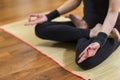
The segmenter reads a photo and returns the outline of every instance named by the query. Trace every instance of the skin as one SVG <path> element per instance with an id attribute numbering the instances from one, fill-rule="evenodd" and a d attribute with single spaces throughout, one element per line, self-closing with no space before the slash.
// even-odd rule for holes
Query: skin
<path id="1" fill-rule="evenodd" d="M 107 15 L 103 24 L 99 32 L 103 32 L 107 34 L 109 36 L 115 25 L 118 15 L 119 10 L 120 0 L 109 0 L 109 9 Z M 79 64 L 81 63 L 88 58 L 94 56 L 100 47 L 100 44 L 97 42 L 93 42 L 95 43 L 92 43 L 85 48 L 82 53 L 80 53 L 78 62 Z M 57 9 L 57 10 L 61 15 L 69 12 L 73 10 L 78 7 L 81 3 L 82 0 L 67 0 L 69 1 L 65 1 L 67 2 L 65 3 L 58 8 Z M 41 14 L 42 13 L 38 14 L 34 14 L 30 15 L 29 19 L 27 23 L 24 25 L 32 25 L 40 23 L 42 24 L 42 23 L 47 21 L 48 20 L 46 16 L 44 15 L 46 14 Z M 36 19 L 33 19 L 34 18 Z"/>
<path id="2" fill-rule="evenodd" d="M 76 27 L 76 28 L 85 29 L 89 29 L 89 27 L 85 21 L 86 20 L 84 20 L 80 17 L 79 16 L 74 14 L 69 14 L 71 15 L 65 16 L 65 17 L 69 18 Z M 90 34 L 90 38 L 96 37 L 97 35 L 100 31 L 102 27 L 102 24 L 98 23 L 99 24 L 95 24 L 97 25 L 92 29 Z M 120 36 L 119 31 L 115 28 L 113 28 L 109 36 L 107 37 L 112 38 L 113 38 L 118 42 L 120 42 Z"/>
<path id="3" fill-rule="evenodd" d="M 76 27 L 77 28 L 86 29 L 90 28 L 89 27 L 85 20 L 81 19 L 83 18 L 79 16 L 74 14 L 70 14 L 66 16 L 65 17 L 65 18 L 69 18 Z"/>
<path id="4" fill-rule="evenodd" d="M 103 32 L 107 34 L 108 35 L 110 35 L 110 33 L 115 25 L 115 24 L 117 20 L 118 15 L 120 7 L 119 8 L 120 2 L 120 0 L 109 0 L 109 9 L 106 17 L 101 29 L 101 32 Z M 93 42 L 95 43 L 92 43 L 86 47 L 84 51 L 79 55 L 79 58 L 78 63 L 80 64 L 81 63 L 88 58 L 94 56 L 96 52 L 97 52 L 100 47 L 100 44 L 97 42 Z"/>

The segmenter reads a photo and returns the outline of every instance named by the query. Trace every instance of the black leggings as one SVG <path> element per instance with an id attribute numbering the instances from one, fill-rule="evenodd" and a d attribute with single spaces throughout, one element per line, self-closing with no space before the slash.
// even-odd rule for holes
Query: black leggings
<path id="1" fill-rule="evenodd" d="M 35 33 L 38 37 L 49 40 L 62 41 L 77 41 L 76 52 L 76 57 L 75 62 L 80 66 L 78 67 L 80 67 L 85 70 L 90 69 L 96 66 L 102 62 L 107 58 L 109 57 L 112 52 L 116 50 L 119 45 L 114 39 L 110 38 L 108 39 L 103 47 L 99 49 L 94 57 L 89 58 L 80 64 L 77 63 L 78 61 L 78 57 L 81 52 L 95 39 L 93 38 L 89 38 L 89 34 L 90 30 L 88 29 L 79 29 L 74 26 L 72 22 L 46 22 L 42 24 L 37 24 L 35 28 Z"/>

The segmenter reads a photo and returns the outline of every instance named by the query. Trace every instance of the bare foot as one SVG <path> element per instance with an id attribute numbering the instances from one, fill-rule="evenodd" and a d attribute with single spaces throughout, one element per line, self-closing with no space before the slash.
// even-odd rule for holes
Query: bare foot
<path id="1" fill-rule="evenodd" d="M 71 14 L 67 17 L 70 18 L 73 23 L 77 28 L 86 29 L 88 28 L 88 26 L 86 22 L 80 17 L 77 15 Z"/>
<path id="2" fill-rule="evenodd" d="M 100 32 L 102 25 L 98 23 L 92 30 L 91 28 L 90 34 L 90 38 L 96 37 L 99 32 Z"/>
<path id="3" fill-rule="evenodd" d="M 109 36 L 110 38 L 114 38 L 116 41 L 120 42 L 120 35 L 119 31 L 115 28 L 114 27 L 110 35 Z"/>

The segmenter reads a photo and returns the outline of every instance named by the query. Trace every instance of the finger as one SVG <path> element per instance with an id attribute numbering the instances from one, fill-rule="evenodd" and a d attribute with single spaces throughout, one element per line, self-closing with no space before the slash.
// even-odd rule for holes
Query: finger
<path id="1" fill-rule="evenodd" d="M 39 17 L 29 17 L 28 23 L 29 22 L 33 22 L 39 19 L 37 18 Z"/>
<path id="2" fill-rule="evenodd" d="M 89 57 L 93 57 L 95 54 L 96 53 L 92 50 L 89 50 L 88 58 Z"/>
<path id="3" fill-rule="evenodd" d="M 88 52 L 87 51 L 80 57 L 83 58 L 81 57 L 88 58 Z"/>
<path id="4" fill-rule="evenodd" d="M 46 21 L 42 20 L 39 20 L 35 19 L 37 20 L 32 20 L 32 21 L 27 23 L 26 25 L 34 25 L 39 23 L 40 24 Z"/>
<path id="5" fill-rule="evenodd" d="M 93 49 L 89 49 L 88 52 L 88 57 L 90 57 L 94 56 L 94 50 Z"/>
<path id="6" fill-rule="evenodd" d="M 87 50 L 88 54 L 88 57 L 91 57 L 91 51 L 93 51 L 93 50 L 90 46 Z"/>
<path id="7" fill-rule="evenodd" d="M 30 16 L 28 19 L 28 22 L 31 22 L 33 17 Z"/>
<path id="8" fill-rule="evenodd" d="M 95 56 L 95 52 L 96 53 L 98 49 L 93 47 L 94 48 L 89 49 L 88 52 L 88 57 L 92 57 Z"/>
<path id="9" fill-rule="evenodd" d="M 31 18 L 30 17 L 29 22 L 34 22 L 38 21 L 38 19 L 34 17 L 35 18 Z"/>
<path id="10" fill-rule="evenodd" d="M 89 50 L 91 50 L 91 47 L 87 47 L 86 50 L 85 49 L 83 53 L 81 53 L 81 54 L 79 58 L 80 58 L 78 62 L 79 63 L 81 63 L 88 58 L 89 58 Z"/>
<path id="11" fill-rule="evenodd" d="M 85 48 L 85 49 L 79 56 L 79 58 L 86 52 L 89 47 Z"/>
<path id="12" fill-rule="evenodd" d="M 79 56 L 79 58 L 81 58 L 85 52 L 85 49 Z"/>
<path id="13" fill-rule="evenodd" d="M 78 63 L 81 63 L 88 58 L 88 52 L 86 50 L 86 53 L 85 51 L 83 55 L 82 53 L 82 55 L 78 61 Z"/>
<path id="14" fill-rule="evenodd" d="M 31 14 L 30 17 L 38 17 L 40 15 L 38 14 Z"/>
<path id="15" fill-rule="evenodd" d="M 83 57 L 78 60 L 78 64 L 82 63 L 85 59 L 86 61 L 86 59 L 87 58 Z"/>
<path id="16" fill-rule="evenodd" d="M 93 48 L 92 47 L 88 47 L 87 51 L 88 53 L 88 57 L 92 57 Z"/>
<path id="17" fill-rule="evenodd" d="M 31 14 L 29 18 L 29 22 L 32 21 L 32 18 L 39 18 L 40 14 Z"/>
<path id="18" fill-rule="evenodd" d="M 39 22 L 29 22 L 24 24 L 26 25 L 24 26 L 33 25 L 34 25 L 38 23 Z"/>

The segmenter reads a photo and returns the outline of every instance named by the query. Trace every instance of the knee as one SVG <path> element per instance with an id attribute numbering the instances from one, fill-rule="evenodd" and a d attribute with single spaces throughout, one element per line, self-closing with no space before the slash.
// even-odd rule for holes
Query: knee
<path id="1" fill-rule="evenodd" d="M 85 61 L 79 64 L 78 65 L 78 60 L 75 60 L 76 64 L 81 68 L 84 70 L 88 70 L 94 68 L 96 65 L 94 62 L 88 59 L 88 60 Z"/>
<path id="2" fill-rule="evenodd" d="M 39 38 L 45 39 L 44 31 L 45 25 L 43 24 L 37 24 L 35 27 L 35 34 L 37 37 L 41 37 Z"/>

